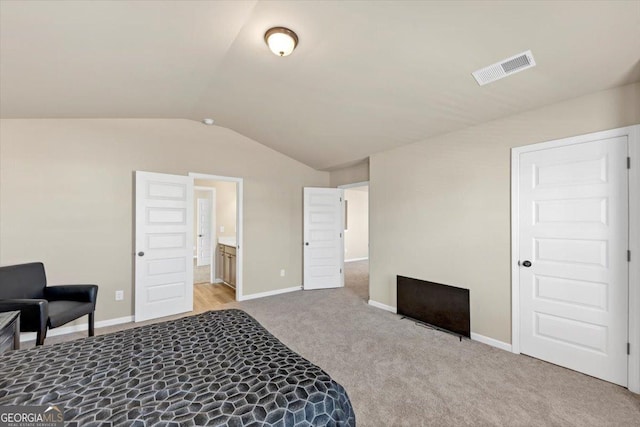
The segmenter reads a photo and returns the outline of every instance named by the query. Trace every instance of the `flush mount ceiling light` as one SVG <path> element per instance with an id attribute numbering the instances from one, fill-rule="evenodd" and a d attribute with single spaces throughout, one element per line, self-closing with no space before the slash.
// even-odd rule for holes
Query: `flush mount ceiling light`
<path id="1" fill-rule="evenodd" d="M 274 27 L 266 31 L 264 37 L 265 41 L 274 54 L 282 57 L 290 55 L 298 44 L 298 36 L 290 29 L 283 27 Z"/>
<path id="2" fill-rule="evenodd" d="M 204 118 L 202 121 L 205 125 L 209 125 L 210 126 L 214 124 L 214 119 L 210 118 Z"/>

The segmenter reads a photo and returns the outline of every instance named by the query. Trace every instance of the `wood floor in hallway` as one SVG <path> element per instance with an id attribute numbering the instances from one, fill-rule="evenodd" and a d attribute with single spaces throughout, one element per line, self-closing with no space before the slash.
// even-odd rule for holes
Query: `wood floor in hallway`
<path id="1" fill-rule="evenodd" d="M 220 308 L 223 305 L 235 301 L 235 289 L 231 288 L 223 283 L 210 284 L 208 283 L 194 284 L 194 313 L 199 313 Z"/>

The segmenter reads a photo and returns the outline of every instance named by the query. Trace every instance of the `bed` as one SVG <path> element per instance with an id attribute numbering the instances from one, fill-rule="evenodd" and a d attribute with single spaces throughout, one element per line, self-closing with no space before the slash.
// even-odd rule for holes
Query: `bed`
<path id="1" fill-rule="evenodd" d="M 345 390 L 322 370 L 285 346 L 244 311 L 232 309 L 205 313 L 176 320 L 122 331 L 116 333 L 31 349 L 14 351 L 0 357 L 0 405 L 56 405 L 64 408 L 65 422 L 83 426 L 96 425 L 182 426 L 197 425 L 264 426 L 355 426 L 355 414 Z"/>

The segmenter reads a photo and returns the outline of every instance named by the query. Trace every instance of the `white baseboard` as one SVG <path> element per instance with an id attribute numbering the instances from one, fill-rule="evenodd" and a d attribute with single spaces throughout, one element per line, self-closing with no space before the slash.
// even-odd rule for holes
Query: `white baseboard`
<path id="1" fill-rule="evenodd" d="M 216 282 L 226 286 L 231 289 L 234 290 L 234 294 L 236 290 L 236 287 L 229 284 L 223 281 L 219 281 L 221 282 Z"/>
<path id="2" fill-rule="evenodd" d="M 393 313 L 397 313 L 397 308 L 384 304 L 381 303 L 370 299 L 368 302 L 368 304 L 374 307 L 388 311 Z"/>
<path id="3" fill-rule="evenodd" d="M 47 337 L 63 335 L 77 332 L 88 331 L 88 325 L 85 321 L 83 324 L 63 327 L 47 330 Z M 134 316 L 126 316 L 124 317 L 111 319 L 95 322 L 95 329 L 126 323 L 134 322 Z M 32 341 L 36 339 L 36 332 L 30 332 L 28 333 L 21 333 L 20 338 L 20 342 Z"/>
<path id="4" fill-rule="evenodd" d="M 239 301 L 243 301 L 272 296 L 290 292 L 301 290 L 302 286 L 293 287 L 264 292 L 247 295 L 240 296 L 238 299 Z"/>
<path id="5" fill-rule="evenodd" d="M 491 338 L 472 332 L 471 335 L 471 339 L 488 345 L 494 347 L 510 352 L 512 351 L 512 345 L 492 338 Z M 397 313 L 397 308 L 372 300 L 368 300 L 368 304 L 374 307 L 385 310 L 390 312 Z"/>
<path id="6" fill-rule="evenodd" d="M 366 257 L 362 257 L 364 258 L 360 258 L 346 259 L 344 261 L 345 263 L 352 262 L 367 260 L 370 258 Z"/>
<path id="7" fill-rule="evenodd" d="M 510 352 L 512 351 L 512 345 L 501 341 L 472 332 L 471 335 L 471 339 L 488 345 L 494 347 Z"/>

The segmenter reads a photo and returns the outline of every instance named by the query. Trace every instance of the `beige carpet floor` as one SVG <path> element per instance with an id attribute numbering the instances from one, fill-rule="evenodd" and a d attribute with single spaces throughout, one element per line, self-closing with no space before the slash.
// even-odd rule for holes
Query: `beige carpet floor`
<path id="1" fill-rule="evenodd" d="M 296 292 L 228 305 L 246 310 L 289 347 L 325 370 L 346 389 L 354 406 L 359 426 L 640 426 L 640 397 L 621 387 L 529 357 L 513 354 L 470 340 L 459 341 L 453 336 L 418 326 L 393 314 L 367 305 L 368 265 L 366 261 L 346 264 L 347 286 L 341 289 Z M 59 341 L 61 337 L 52 337 L 47 343 Z M 97 331 L 102 334 L 115 328 Z"/>

